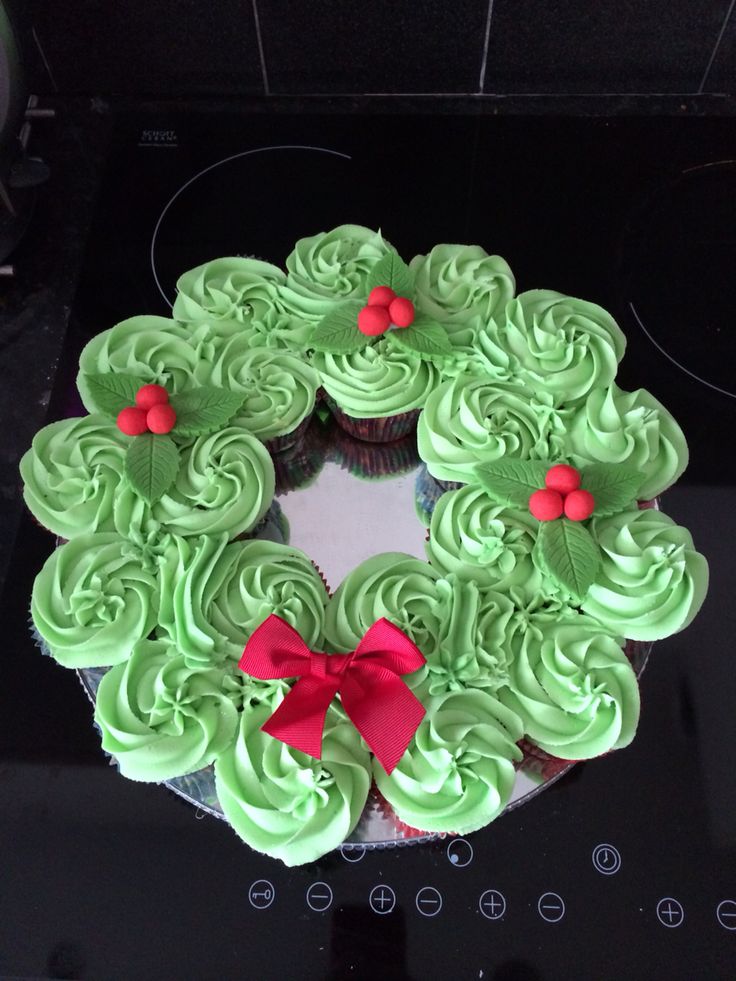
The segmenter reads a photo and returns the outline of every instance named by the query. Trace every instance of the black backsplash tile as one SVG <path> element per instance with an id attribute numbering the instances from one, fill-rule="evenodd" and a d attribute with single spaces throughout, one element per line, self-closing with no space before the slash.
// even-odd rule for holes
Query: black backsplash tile
<path id="1" fill-rule="evenodd" d="M 736 89 L 736 7 L 732 11 L 714 58 L 704 86 L 704 92 L 734 93 Z"/>
<path id="2" fill-rule="evenodd" d="M 576 0 L 494 0 L 484 92 L 491 93 L 696 93 L 729 6 L 729 0 L 620 0 L 606 3 Z"/>
<path id="3" fill-rule="evenodd" d="M 436 0 L 377 0 L 369 3 L 350 0 L 287 0 L 276 5 L 263 0 L 257 5 L 271 93 L 449 93 L 478 91 L 488 5 L 487 0 L 453 0 L 452 4 Z"/>
<path id="4" fill-rule="evenodd" d="M 131 3 L 126 0 L 64 0 L 52 3 L 47 0 L 30 0 L 31 19 L 58 90 L 66 94 L 135 95 L 259 94 L 263 92 L 262 72 L 251 0 L 217 0 L 216 4 L 193 0 L 151 0 L 145 3 Z"/>

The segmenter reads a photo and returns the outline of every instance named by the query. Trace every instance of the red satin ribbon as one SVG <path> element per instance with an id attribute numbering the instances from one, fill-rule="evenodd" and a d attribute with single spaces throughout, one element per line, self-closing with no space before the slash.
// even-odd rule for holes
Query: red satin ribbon
<path id="1" fill-rule="evenodd" d="M 347 654 L 327 654 L 310 650 L 296 630 L 278 616 L 272 614 L 251 634 L 238 665 L 246 673 L 262 680 L 294 677 L 298 679 L 275 712 L 262 727 L 266 733 L 320 760 L 325 715 L 333 698 L 339 691 L 345 711 L 387 773 L 391 773 L 404 753 L 425 713 L 424 707 L 399 676 L 415 671 L 425 663 L 425 658 L 411 640 L 398 628 L 383 617 L 370 627 L 354 652 Z"/>

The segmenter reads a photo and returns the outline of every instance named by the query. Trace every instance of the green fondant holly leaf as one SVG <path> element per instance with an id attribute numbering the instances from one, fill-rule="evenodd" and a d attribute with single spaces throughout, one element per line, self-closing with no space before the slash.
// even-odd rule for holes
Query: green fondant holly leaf
<path id="1" fill-rule="evenodd" d="M 545 486 L 545 477 L 549 467 L 549 463 L 504 457 L 496 461 L 477 465 L 475 469 L 477 480 L 489 496 L 498 504 L 528 510 L 531 494 Z"/>
<path id="2" fill-rule="evenodd" d="M 179 466 L 179 455 L 176 445 L 168 435 L 145 433 L 136 437 L 131 441 L 125 460 L 125 473 L 134 491 L 149 504 L 153 504 L 161 498 L 175 480 Z"/>
<path id="3" fill-rule="evenodd" d="M 427 359 L 444 358 L 452 354 L 452 348 L 445 329 L 441 325 L 422 314 L 418 314 L 410 326 L 406 328 L 398 328 L 390 334 L 398 345 Z"/>
<path id="4" fill-rule="evenodd" d="M 391 250 L 382 257 L 372 268 L 367 278 L 368 293 L 376 286 L 389 286 L 397 295 L 410 298 L 413 290 L 413 276 L 408 266 L 395 251 Z"/>
<path id="5" fill-rule="evenodd" d="M 365 304 L 359 301 L 348 301 L 338 306 L 324 317 L 313 329 L 309 343 L 315 350 L 333 354 L 348 354 L 359 350 L 366 346 L 368 339 L 358 328 L 358 315 Z"/>
<path id="6" fill-rule="evenodd" d="M 175 436 L 197 436 L 217 430 L 225 426 L 241 407 L 245 398 L 245 393 L 206 386 L 201 386 L 170 397 L 170 403 L 176 414 L 176 422 L 172 431 Z"/>
<path id="7" fill-rule="evenodd" d="M 101 374 L 85 374 L 84 377 L 90 396 L 99 412 L 116 417 L 122 409 L 135 404 L 135 396 L 144 383 L 139 379 L 126 374 L 109 372 Z"/>
<path id="8" fill-rule="evenodd" d="M 556 520 L 541 522 L 536 545 L 539 555 L 540 565 L 555 582 L 570 593 L 577 602 L 582 603 L 597 574 L 601 559 L 600 550 L 590 533 L 581 523 L 562 518 Z"/>
<path id="9" fill-rule="evenodd" d="M 641 474 L 635 470 L 618 464 L 598 463 L 583 468 L 581 472 L 581 487 L 590 492 L 594 499 L 594 517 L 602 517 L 617 513 L 634 504 L 643 478 Z"/>

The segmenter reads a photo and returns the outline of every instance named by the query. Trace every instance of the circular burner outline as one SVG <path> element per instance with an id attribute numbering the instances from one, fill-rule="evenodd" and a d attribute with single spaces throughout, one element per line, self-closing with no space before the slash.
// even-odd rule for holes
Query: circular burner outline
<path id="1" fill-rule="evenodd" d="M 157 289 L 169 307 L 173 307 L 173 303 L 167 296 L 159 280 L 156 269 L 155 256 L 156 241 L 160 227 L 168 211 L 178 197 L 193 183 L 205 174 L 222 165 L 239 158 L 275 150 L 303 150 L 319 152 L 351 160 L 352 156 L 345 153 L 327 148 L 308 145 L 275 145 L 271 146 L 260 147 L 234 154 L 219 160 L 204 168 L 184 183 L 172 196 L 163 209 L 154 227 L 150 249 L 150 263 L 153 276 Z"/>
<path id="2" fill-rule="evenodd" d="M 636 309 L 632 301 L 628 300 L 628 306 L 635 320 L 644 334 L 660 353 L 672 364 L 694 380 L 712 390 L 736 400 L 736 392 L 732 392 L 714 384 L 701 377 L 684 366 L 671 355 L 667 351 L 655 338 L 650 332 Z M 687 175 L 704 171 L 717 167 L 728 166 L 732 167 L 736 164 L 736 160 L 731 158 L 697 165 L 686 168 L 679 173 L 676 179 L 670 183 L 675 183 Z"/>

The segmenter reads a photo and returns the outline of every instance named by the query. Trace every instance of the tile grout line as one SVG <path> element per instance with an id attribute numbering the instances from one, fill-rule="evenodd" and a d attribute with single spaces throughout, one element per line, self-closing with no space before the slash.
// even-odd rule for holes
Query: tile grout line
<path id="1" fill-rule="evenodd" d="M 490 34 L 493 4 L 493 0 L 488 0 L 488 6 L 485 30 L 484 41 L 481 65 L 480 70 L 478 95 L 483 94 L 484 90 Z"/>
<path id="2" fill-rule="evenodd" d="M 734 6 L 736 0 L 731 0 L 730 4 L 725 16 L 719 33 L 709 59 L 698 90 L 698 94 L 703 94 L 706 83 L 719 48 L 733 12 Z"/>
<path id="3" fill-rule="evenodd" d="M 257 0 L 252 0 L 252 7 L 254 19 L 261 66 L 264 91 L 264 96 L 270 96 L 270 90 L 263 43 L 257 4 Z"/>

